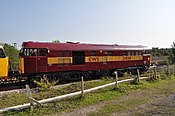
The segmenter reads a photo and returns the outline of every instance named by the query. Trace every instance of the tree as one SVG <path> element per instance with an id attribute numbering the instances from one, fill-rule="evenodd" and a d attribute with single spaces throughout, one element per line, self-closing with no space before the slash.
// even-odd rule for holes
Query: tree
<path id="1" fill-rule="evenodd" d="M 60 43 L 60 41 L 58 40 L 54 40 L 51 42 L 56 43 Z"/>
<path id="2" fill-rule="evenodd" d="M 19 56 L 18 58 L 19 54 L 19 51 L 16 49 L 14 49 L 16 48 L 10 45 L 5 43 L 4 46 L 4 47 L 6 54 L 12 62 L 18 62 L 19 60 Z"/>

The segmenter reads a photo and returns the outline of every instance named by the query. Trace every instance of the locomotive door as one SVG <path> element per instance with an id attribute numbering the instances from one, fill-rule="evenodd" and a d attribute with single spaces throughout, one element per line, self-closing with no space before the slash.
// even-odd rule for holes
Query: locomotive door
<path id="1" fill-rule="evenodd" d="M 38 48 L 38 55 L 36 57 L 36 71 L 39 72 L 47 72 L 47 49 L 40 48 L 39 50 Z"/>
<path id="2" fill-rule="evenodd" d="M 72 51 L 73 65 L 81 65 L 85 64 L 85 51 Z"/>

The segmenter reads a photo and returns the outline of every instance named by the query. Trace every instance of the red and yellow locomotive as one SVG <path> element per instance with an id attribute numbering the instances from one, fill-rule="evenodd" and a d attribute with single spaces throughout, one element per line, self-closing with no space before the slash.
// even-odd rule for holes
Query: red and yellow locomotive
<path id="1" fill-rule="evenodd" d="M 151 62 L 150 54 L 144 54 L 145 48 L 144 46 L 115 45 L 93 44 L 73 43 L 69 42 L 65 43 L 52 43 L 32 42 L 24 42 L 20 54 L 20 60 L 19 67 L 20 71 L 19 71 L 22 76 L 25 76 L 30 78 L 45 74 L 49 77 L 59 79 L 64 79 L 75 78 L 81 74 L 87 77 L 110 75 L 113 71 L 117 70 L 124 71 L 132 71 L 138 68 L 142 70 L 146 70 L 149 66 Z"/>

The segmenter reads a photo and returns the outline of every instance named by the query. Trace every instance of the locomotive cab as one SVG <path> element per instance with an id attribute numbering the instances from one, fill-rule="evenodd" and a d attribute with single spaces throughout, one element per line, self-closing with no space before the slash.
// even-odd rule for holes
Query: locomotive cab
<path id="1" fill-rule="evenodd" d="M 149 67 L 151 65 L 151 61 L 152 61 L 151 55 L 149 50 L 145 50 L 143 54 L 143 61 L 144 65 Z"/>
<path id="2" fill-rule="evenodd" d="M 6 55 L 4 50 L 2 46 L 0 46 L 0 79 L 5 78 L 9 77 L 8 76 L 8 73 L 9 61 L 8 57 Z"/>
<path id="3" fill-rule="evenodd" d="M 35 74 L 36 72 L 39 73 L 46 72 L 47 70 L 47 54 L 48 50 L 45 48 L 25 48 L 23 47 L 20 52 L 19 57 L 20 55 L 19 66 L 19 73 L 23 75 L 24 74 L 26 74 L 27 77 L 27 74 Z"/>

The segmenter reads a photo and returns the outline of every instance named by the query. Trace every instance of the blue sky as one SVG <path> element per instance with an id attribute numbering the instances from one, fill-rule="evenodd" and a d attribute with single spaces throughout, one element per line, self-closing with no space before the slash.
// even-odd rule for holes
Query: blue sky
<path id="1" fill-rule="evenodd" d="M 158 47 L 163 48 L 170 47 L 175 39 L 175 0 L 0 0 L 0 42 L 5 42 L 10 44 L 15 42 L 18 43 L 18 47 L 20 47 L 23 41 L 46 41 L 50 42 L 53 40 L 59 40 L 62 42 L 71 41 L 75 42 L 90 43 L 116 44 L 139 45 L 144 45 L 150 47 Z"/>

